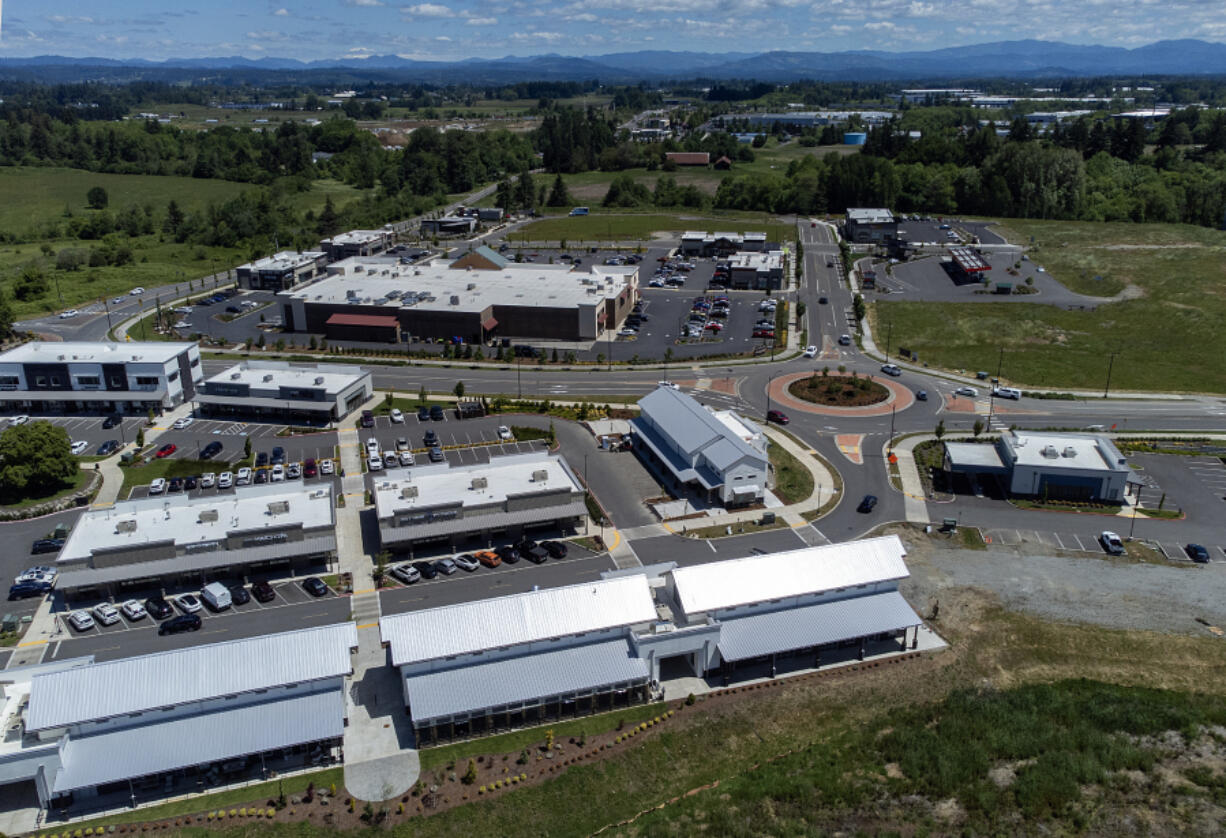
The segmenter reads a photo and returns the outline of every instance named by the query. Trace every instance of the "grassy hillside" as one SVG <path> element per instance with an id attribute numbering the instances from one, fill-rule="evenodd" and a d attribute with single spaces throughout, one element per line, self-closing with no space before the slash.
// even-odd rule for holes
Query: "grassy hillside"
<path id="1" fill-rule="evenodd" d="M 895 344 L 913 348 L 926 363 L 952 369 L 994 369 L 1000 348 L 1004 347 L 1004 378 L 1029 388 L 1105 388 L 1110 355 L 1116 353 L 1111 375 L 1111 390 L 1137 389 L 1226 393 L 1226 365 L 1217 362 L 1217 346 L 1226 329 L 1226 233 L 1187 225 L 1061 222 L 1008 220 L 1002 231 L 1010 240 L 1031 246 L 1030 258 L 1045 267 L 1052 277 L 1081 293 L 1108 297 L 1124 291 L 1121 300 L 1099 305 L 1095 311 L 1066 311 L 1036 303 L 967 303 L 877 302 L 872 315 L 878 330 L 893 322 Z"/>

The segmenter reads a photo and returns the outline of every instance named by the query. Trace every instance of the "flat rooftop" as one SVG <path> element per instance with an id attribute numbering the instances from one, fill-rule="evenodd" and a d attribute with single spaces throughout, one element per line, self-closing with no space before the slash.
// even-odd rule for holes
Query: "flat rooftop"
<path id="1" fill-rule="evenodd" d="M 712 415 L 732 433 L 746 442 L 756 446 L 761 445 L 763 438 L 762 429 L 754 423 L 731 410 L 715 411 Z"/>
<path id="2" fill-rule="evenodd" d="M 454 466 L 447 462 L 417 466 L 396 479 L 376 480 L 374 497 L 379 519 L 389 517 L 394 511 L 431 507 L 459 502 L 466 506 L 505 502 L 508 496 L 553 491 L 564 488 L 574 492 L 583 491 L 577 480 L 559 456 L 542 451 L 492 457 L 489 463 Z"/>
<path id="3" fill-rule="evenodd" d="M 389 231 L 383 230 L 353 230 L 344 233 L 338 234 L 323 240 L 334 245 L 353 244 L 368 244 L 387 236 Z"/>
<path id="4" fill-rule="evenodd" d="M 743 241 L 766 241 L 766 232 L 749 232 L 745 233 L 723 232 L 717 232 L 713 233 L 701 231 L 688 231 L 683 234 L 682 239 L 687 240 L 702 240 L 713 241 L 718 238 L 723 238 L 733 240 L 739 239 Z"/>
<path id="5" fill-rule="evenodd" d="M 761 271 L 781 267 L 783 254 L 779 251 L 739 251 L 729 256 L 728 260 L 730 268 L 753 269 Z"/>
<path id="6" fill-rule="evenodd" d="M 139 547 L 144 544 L 173 539 L 178 546 L 214 542 L 224 538 L 228 532 L 278 528 L 300 523 L 306 530 L 333 526 L 334 502 L 330 485 L 316 485 L 309 490 L 292 482 L 239 487 L 233 495 L 198 497 L 183 495 L 164 495 L 118 502 L 111 508 L 86 511 L 72 530 L 58 558 L 59 563 L 79 561 L 91 557 L 91 550 Z"/>
<path id="7" fill-rule="evenodd" d="M 263 258 L 241 265 L 239 269 L 260 270 L 291 270 L 307 266 L 326 256 L 324 251 L 306 251 L 302 252 L 288 251 L 281 251 L 271 256 Z"/>
<path id="8" fill-rule="evenodd" d="M 254 360 L 241 362 L 207 379 L 205 384 L 245 384 L 254 389 L 266 389 L 275 387 L 322 388 L 329 393 L 337 393 L 371 374 L 361 367 L 333 364 L 301 365 L 295 366 L 287 362 Z"/>
<path id="9" fill-rule="evenodd" d="M 1115 471 L 1130 471 L 1126 459 L 1110 439 L 1104 436 L 1087 434 L 1022 433 L 1015 432 L 1002 434 L 1002 440 L 1015 455 L 1015 464 L 1048 470 L 1055 469 L 1107 469 Z"/>
<path id="10" fill-rule="evenodd" d="M 53 342 L 33 341 L 16 347 L 0 354 L 0 363 L 165 363 L 197 345 L 190 342 Z"/>
<path id="11" fill-rule="evenodd" d="M 858 223 L 891 223 L 896 220 L 890 210 L 879 208 L 853 208 L 846 211 L 846 216 L 849 221 L 854 221 Z"/>
<path id="12" fill-rule="evenodd" d="M 533 308 L 568 308 L 583 305 L 595 305 L 622 293 L 638 270 L 637 266 L 592 266 L 588 273 L 575 272 L 567 265 L 510 264 L 499 270 L 459 270 L 438 262 L 425 265 L 403 265 L 396 259 L 355 258 L 335 263 L 329 267 L 330 276 L 283 296 L 310 304 L 382 306 L 392 310 L 413 309 L 436 311 L 482 312 L 491 306 L 517 306 Z"/>

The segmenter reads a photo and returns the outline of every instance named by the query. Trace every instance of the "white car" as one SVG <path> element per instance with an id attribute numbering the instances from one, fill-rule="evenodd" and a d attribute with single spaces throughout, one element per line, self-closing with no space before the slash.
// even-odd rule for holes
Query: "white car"
<path id="1" fill-rule="evenodd" d="M 383 469 L 383 464 L 380 455 L 376 454 L 368 457 L 367 463 L 369 471 L 379 471 Z"/>
<path id="2" fill-rule="evenodd" d="M 319 473 L 322 475 L 330 475 L 334 473 L 334 464 L 332 459 L 326 459 L 319 461 L 318 466 Z"/>
<path id="3" fill-rule="evenodd" d="M 1124 554 L 1125 550 L 1123 542 L 1119 535 L 1111 531 L 1103 531 L 1099 537 L 1100 542 L 1107 553 L 1114 555 L 1120 555 Z"/>
<path id="4" fill-rule="evenodd" d="M 130 290 L 129 295 L 132 296 L 137 296 L 142 295 L 146 290 L 142 287 L 137 287 Z"/>
<path id="5" fill-rule="evenodd" d="M 119 607 L 125 617 L 130 621 L 138 621 L 144 618 L 147 614 L 146 610 L 142 604 L 136 599 L 129 599 Z"/>
<path id="6" fill-rule="evenodd" d="M 283 482 L 285 479 L 285 467 L 281 464 L 277 464 L 272 467 L 271 474 L 271 482 Z"/>
<path id="7" fill-rule="evenodd" d="M 171 427 L 176 430 L 181 430 L 190 426 L 194 421 L 193 417 L 188 416 L 177 419 Z"/>
<path id="8" fill-rule="evenodd" d="M 216 473 L 209 472 L 201 475 L 199 483 L 200 489 L 206 489 L 213 488 L 216 482 Z"/>
<path id="9" fill-rule="evenodd" d="M 403 413 L 397 408 L 393 408 L 390 412 L 389 416 L 392 423 L 396 423 L 399 424 L 405 421 Z"/>
<path id="10" fill-rule="evenodd" d="M 657 382 L 657 387 L 663 387 L 675 390 L 680 390 L 680 387 L 674 382 L 666 380 L 664 380 Z"/>
<path id="11" fill-rule="evenodd" d="M 173 309 L 173 311 L 180 314 L 190 314 L 193 310 L 193 306 L 181 306 Z"/>
<path id="12" fill-rule="evenodd" d="M 381 449 L 378 440 L 372 437 L 367 440 L 366 445 L 367 456 L 370 457 L 379 455 Z"/>
<path id="13" fill-rule="evenodd" d="M 75 611 L 68 617 L 68 621 L 74 629 L 82 632 L 93 628 L 95 624 L 93 617 L 86 610 Z"/>
<path id="14" fill-rule="evenodd" d="M 385 467 L 391 468 L 399 465 L 399 457 L 397 452 L 393 450 L 383 452 L 382 457 Z"/>
<path id="15" fill-rule="evenodd" d="M 818 353 L 818 347 L 814 345 L 810 345 L 805 349 L 803 354 L 805 358 L 814 358 Z"/>
<path id="16" fill-rule="evenodd" d="M 154 479 L 151 483 L 148 490 L 148 495 L 155 495 L 165 493 L 167 482 L 164 478 L 159 477 Z"/>
<path id="17" fill-rule="evenodd" d="M 22 414 L 9 418 L 9 426 L 18 426 L 26 424 L 30 421 L 30 416 Z"/>
<path id="18" fill-rule="evenodd" d="M 73 442 L 70 449 L 72 454 L 76 455 L 80 455 L 88 448 L 89 444 L 87 441 L 81 440 Z"/>
<path id="19" fill-rule="evenodd" d="M 968 386 L 962 386 L 954 389 L 954 395 L 974 398 L 978 396 L 978 392 L 975 388 Z"/>
<path id="20" fill-rule="evenodd" d="M 123 296 L 117 297 L 111 300 L 111 304 L 117 305 L 121 304 L 125 301 Z"/>
<path id="21" fill-rule="evenodd" d="M 894 364 L 887 363 L 881 367 L 881 371 L 888 375 L 895 377 L 901 376 L 902 372 L 901 368 Z"/>
<path id="22" fill-rule="evenodd" d="M 852 342 L 850 335 L 844 334 L 839 337 L 838 344 L 844 346 L 850 346 Z"/>
<path id="23" fill-rule="evenodd" d="M 112 604 L 103 602 L 94 607 L 93 614 L 97 622 L 104 626 L 112 625 L 120 620 L 120 615 L 118 610 Z"/>
<path id="24" fill-rule="evenodd" d="M 75 309 L 69 309 L 59 314 L 59 319 L 70 319 L 77 316 L 79 313 L 79 311 Z"/>
<path id="25" fill-rule="evenodd" d="M 628 337 L 633 336 L 637 336 L 638 333 L 636 329 L 629 327 L 625 327 L 618 331 L 618 336 L 623 336 Z"/>
<path id="26" fill-rule="evenodd" d="M 1020 400 L 1022 396 L 1020 389 L 1009 387 L 995 387 L 992 392 L 993 396 L 997 398 L 1003 398 L 1015 400 Z"/>
<path id="27" fill-rule="evenodd" d="M 236 477 L 236 485 L 240 486 L 250 484 L 252 477 L 252 469 L 248 467 L 243 467 L 238 470 Z"/>
<path id="28" fill-rule="evenodd" d="M 461 554 L 454 557 L 454 564 L 461 569 L 467 572 L 475 572 L 480 566 L 479 561 L 469 554 Z"/>
<path id="29" fill-rule="evenodd" d="M 185 613 L 195 613 L 201 611 L 202 605 L 198 597 L 193 594 L 189 593 L 178 596 L 176 602 L 180 609 Z"/>
<path id="30" fill-rule="evenodd" d="M 414 458 L 411 451 L 406 450 L 399 452 L 398 457 L 401 466 L 410 466 L 414 465 Z"/>
<path id="31" fill-rule="evenodd" d="M 232 472 L 228 471 L 219 474 L 217 478 L 217 487 L 220 489 L 230 489 L 234 484 L 234 476 Z"/>
<path id="32" fill-rule="evenodd" d="M 513 436 L 508 426 L 500 425 L 497 429 L 497 435 L 500 440 L 511 440 Z"/>

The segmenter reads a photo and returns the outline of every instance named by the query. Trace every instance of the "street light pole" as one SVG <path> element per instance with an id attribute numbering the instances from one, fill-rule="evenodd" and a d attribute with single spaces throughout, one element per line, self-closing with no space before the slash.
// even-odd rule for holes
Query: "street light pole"
<path id="1" fill-rule="evenodd" d="M 991 425 L 994 409 L 995 390 L 999 385 L 1003 363 L 1003 346 L 1001 346 L 998 361 L 998 366 L 996 378 L 996 384 L 992 385 L 989 390 L 989 412 L 987 422 L 987 429 L 990 434 L 991 430 Z"/>
<path id="2" fill-rule="evenodd" d="M 886 360 L 889 361 L 891 356 L 890 351 L 890 346 L 892 342 L 892 319 L 888 325 L 886 346 L 885 348 Z"/>
<path id="3" fill-rule="evenodd" d="M 1117 352 L 1111 352 L 1109 356 L 1109 365 L 1107 373 L 1106 383 L 1103 396 L 1104 399 L 1108 397 L 1110 381 L 1113 368 L 1113 362 Z"/>

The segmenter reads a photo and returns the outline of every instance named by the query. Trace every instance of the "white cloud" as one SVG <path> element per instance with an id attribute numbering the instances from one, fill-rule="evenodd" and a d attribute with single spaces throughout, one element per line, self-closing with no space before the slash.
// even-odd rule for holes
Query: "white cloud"
<path id="1" fill-rule="evenodd" d="M 273 12 L 274 16 L 280 16 L 285 17 L 290 15 L 288 9 L 284 8 L 280 8 Z"/>
<path id="2" fill-rule="evenodd" d="M 567 37 L 564 33 L 545 31 L 537 31 L 535 32 L 516 32 L 511 37 L 512 40 L 522 42 L 542 42 L 551 43 L 562 40 Z"/>
<path id="3" fill-rule="evenodd" d="M 400 8 L 400 11 L 405 14 L 417 17 L 431 17 L 438 18 L 449 17 L 453 14 L 450 8 L 446 6 L 432 3 L 422 3 Z"/>
<path id="4" fill-rule="evenodd" d="M 450 37 L 443 35 L 435 36 L 434 40 L 440 42 L 449 42 L 453 40 Z"/>
<path id="5" fill-rule="evenodd" d="M 381 0 L 343 0 L 344 5 L 358 7 L 380 7 L 386 4 Z"/>
<path id="6" fill-rule="evenodd" d="M 466 20 L 466 24 L 472 26 L 490 26 L 498 24 L 498 19 L 494 17 L 471 17 Z"/>
<path id="7" fill-rule="evenodd" d="M 863 28 L 869 31 L 892 31 L 898 28 L 896 25 L 888 21 L 881 21 L 877 22 L 865 23 Z"/>
<path id="8" fill-rule="evenodd" d="M 568 16 L 565 19 L 569 21 L 582 22 L 595 22 L 599 20 L 596 15 L 589 13 L 582 13 Z"/>
<path id="9" fill-rule="evenodd" d="M 61 24 L 89 24 L 94 22 L 93 17 L 81 16 L 71 16 L 59 14 L 47 17 L 50 22 Z"/>
<path id="10" fill-rule="evenodd" d="M 830 32 L 834 34 L 841 35 L 846 34 L 852 31 L 853 27 L 842 24 L 837 24 L 829 27 Z"/>

